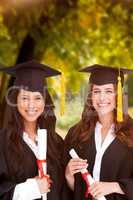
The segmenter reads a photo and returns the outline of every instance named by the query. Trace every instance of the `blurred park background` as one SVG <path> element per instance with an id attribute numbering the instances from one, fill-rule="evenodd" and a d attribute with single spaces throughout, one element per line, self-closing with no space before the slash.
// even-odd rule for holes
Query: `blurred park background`
<path id="1" fill-rule="evenodd" d="M 57 131 L 64 137 L 70 127 L 80 119 L 87 91 L 88 83 L 88 76 L 78 72 L 79 69 L 85 66 L 96 63 L 120 66 L 133 69 L 133 0 L 0 0 L 0 63 L 5 66 L 9 66 L 35 58 L 41 62 L 52 66 L 65 73 L 66 97 L 65 113 L 62 117 L 59 112 L 60 96 L 60 81 L 59 77 L 49 79 L 50 91 L 55 102 L 57 119 Z M 0 127 L 2 127 L 4 118 L 5 104 L 4 96 L 7 89 L 12 83 L 13 79 L 1 73 L 0 76 Z M 130 74 L 126 80 L 126 84 L 128 95 L 128 104 L 130 114 L 133 115 L 133 74 Z"/>

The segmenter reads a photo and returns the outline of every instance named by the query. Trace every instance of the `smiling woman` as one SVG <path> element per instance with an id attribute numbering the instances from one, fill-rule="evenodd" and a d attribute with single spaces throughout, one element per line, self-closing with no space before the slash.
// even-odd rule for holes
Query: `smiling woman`
<path id="1" fill-rule="evenodd" d="M 63 179 L 63 174 L 61 162 L 62 150 L 62 146 L 63 142 L 59 135 L 55 131 L 56 118 L 54 112 L 54 106 L 47 88 L 46 79 L 44 83 L 44 78 L 60 74 L 60 72 L 49 67 L 41 64 L 34 60 L 28 62 L 19 64 L 12 67 L 0 69 L 2 71 L 16 77 L 14 85 L 10 90 L 7 96 L 8 108 L 7 122 L 4 129 L 0 133 L 0 158 L 1 162 L 0 169 L 0 199 L 7 200 L 24 200 L 41 199 L 42 195 L 47 195 L 47 200 L 60 200 L 61 190 Z M 47 154 L 46 158 L 47 164 L 47 175 L 40 178 L 38 172 L 37 160 L 38 159 L 38 129 L 45 129 L 47 133 Z"/>
<path id="2" fill-rule="evenodd" d="M 87 72 L 91 73 L 89 81 L 91 85 L 87 100 L 85 104 L 81 119 L 79 122 L 70 129 L 65 139 L 64 161 L 66 184 L 64 188 L 64 193 L 63 200 L 85 200 L 87 193 L 89 199 L 102 199 L 103 197 L 107 200 L 132 200 L 133 198 L 133 124 L 133 120 L 127 113 L 123 113 L 123 121 L 121 122 L 117 121 L 117 115 L 118 105 L 116 100 L 118 95 L 116 87 L 120 78 L 122 82 L 122 86 L 124 86 L 124 73 L 132 72 L 133 70 L 121 69 L 114 68 L 97 64 L 83 69 L 82 72 Z M 92 185 L 86 184 L 86 177 L 82 178 L 81 174 L 87 167 L 96 182 Z M 70 148 L 74 148 L 80 157 L 80 159 L 70 159 L 69 152 Z"/>

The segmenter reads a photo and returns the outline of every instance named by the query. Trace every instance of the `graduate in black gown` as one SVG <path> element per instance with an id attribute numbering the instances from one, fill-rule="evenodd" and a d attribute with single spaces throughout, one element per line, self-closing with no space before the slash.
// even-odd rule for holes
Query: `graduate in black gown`
<path id="1" fill-rule="evenodd" d="M 35 60 L 30 60 L 32 61 L 25 62 L 12 67 L 0 69 L 2 71 L 15 77 L 14 86 L 8 90 L 6 97 L 7 103 L 7 115 L 4 129 L 0 131 L 0 200 L 24 200 L 41 199 L 42 194 L 47 194 L 47 200 L 61 200 L 60 196 L 63 178 L 63 175 L 61 161 L 62 156 L 63 142 L 60 136 L 55 131 L 56 118 L 54 112 L 54 106 L 48 90 L 47 91 L 46 77 L 55 76 L 61 74 L 58 71 L 39 63 Z M 37 132 L 38 128 L 47 130 L 47 176 L 42 178 L 39 177 L 37 163 Z"/>
<path id="2" fill-rule="evenodd" d="M 124 85 L 124 73 L 132 72 L 132 70 L 110 68 L 109 66 L 97 65 L 93 65 L 81 70 L 81 72 L 87 72 L 91 73 L 89 81 L 90 87 L 89 93 L 84 108 L 82 115 L 81 120 L 70 129 L 65 139 L 64 161 L 66 184 L 64 188 L 64 193 L 63 200 L 85 200 L 98 199 L 104 196 L 108 200 L 133 200 L 133 120 L 125 111 L 122 113 L 120 109 L 121 97 L 118 101 L 118 105 L 116 100 L 121 94 L 121 84 Z M 85 198 L 86 188 L 86 183 L 82 177 L 80 171 L 87 168 L 95 180 L 94 184 L 90 185 L 88 196 Z M 72 147 L 75 149 L 80 158 L 78 159 L 72 159 L 69 155 L 69 151 Z M 119 94 L 117 93 L 118 79 L 119 77 Z M 122 98 L 125 98 L 124 93 Z"/>

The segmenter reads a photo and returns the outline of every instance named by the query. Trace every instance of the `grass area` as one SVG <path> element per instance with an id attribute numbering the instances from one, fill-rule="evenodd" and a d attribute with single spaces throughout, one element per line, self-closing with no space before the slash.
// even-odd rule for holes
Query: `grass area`
<path id="1" fill-rule="evenodd" d="M 133 118 L 133 107 L 130 107 L 128 110 L 129 115 Z"/>
<path id="2" fill-rule="evenodd" d="M 83 109 L 83 104 L 81 100 L 79 99 L 81 98 L 77 98 L 73 100 L 65 103 L 65 114 L 62 116 L 61 117 L 60 112 L 59 103 L 57 102 L 55 103 L 56 107 L 55 111 L 57 118 L 57 130 L 58 134 L 59 134 L 64 138 L 68 131 L 71 126 L 72 126 L 80 120 L 82 111 Z"/>

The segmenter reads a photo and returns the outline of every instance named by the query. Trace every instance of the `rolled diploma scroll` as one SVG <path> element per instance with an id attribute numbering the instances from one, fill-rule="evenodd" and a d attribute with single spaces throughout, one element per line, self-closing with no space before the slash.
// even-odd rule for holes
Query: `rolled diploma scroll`
<path id="1" fill-rule="evenodd" d="M 37 161 L 38 163 L 39 177 L 42 177 L 47 174 L 46 158 L 47 150 L 47 133 L 46 129 L 38 129 L 38 161 Z M 42 194 L 42 196 L 43 200 L 47 200 L 47 194 Z"/>
<path id="2" fill-rule="evenodd" d="M 94 185 L 94 181 L 95 182 L 93 178 L 90 174 L 87 169 L 83 169 L 82 171 L 81 169 L 81 174 L 83 174 L 87 173 L 87 177 L 90 187 L 93 183 Z M 79 158 L 79 157 L 75 150 L 73 149 L 72 148 L 69 152 L 70 156 L 73 158 Z M 104 196 L 97 199 L 98 200 L 106 200 L 106 199 Z"/>

